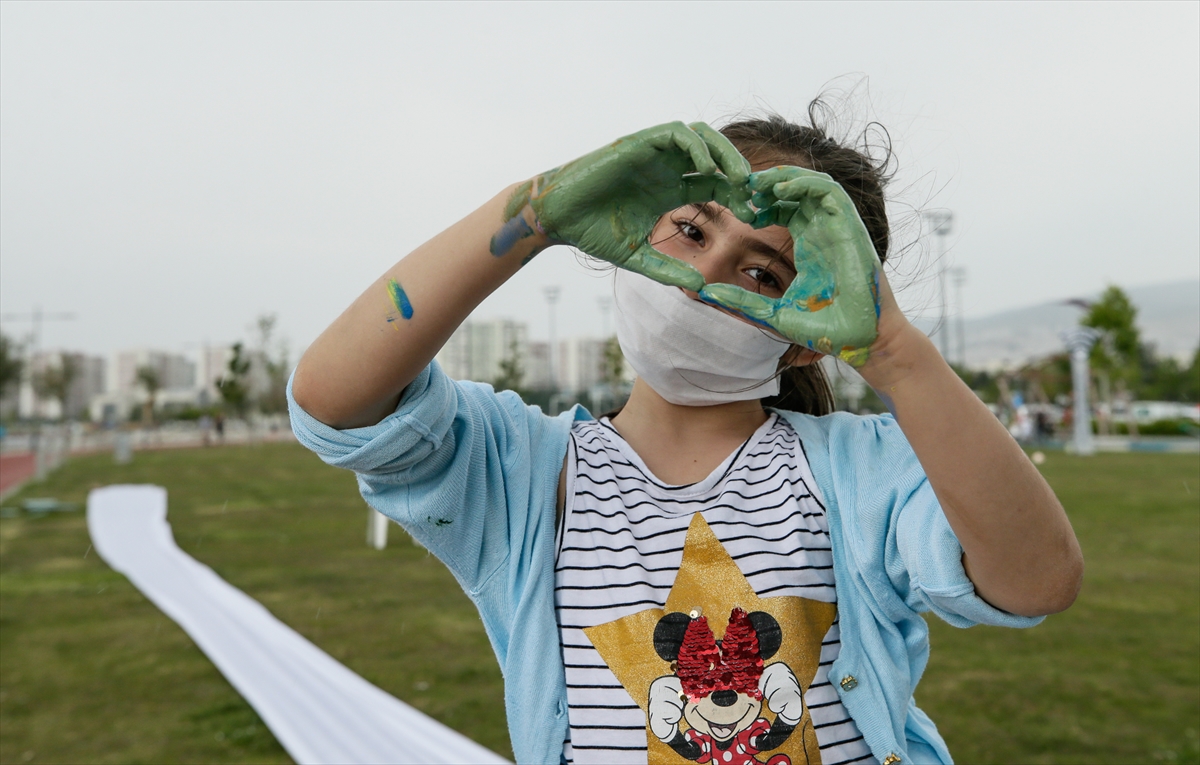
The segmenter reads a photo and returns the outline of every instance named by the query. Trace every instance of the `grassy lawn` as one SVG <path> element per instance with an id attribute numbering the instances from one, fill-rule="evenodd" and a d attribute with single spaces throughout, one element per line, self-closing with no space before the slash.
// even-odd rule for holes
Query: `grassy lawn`
<path id="1" fill-rule="evenodd" d="M 1050 452 L 1042 469 L 1070 516 L 1086 556 L 1085 584 L 1074 607 L 1031 630 L 984 628 L 958 630 L 932 618 L 932 661 L 917 694 L 918 703 L 936 720 L 958 762 L 970 763 L 1200 763 L 1200 458 L 1193 455 L 1102 454 L 1086 459 Z"/>
<path id="2" fill-rule="evenodd" d="M 387 550 L 376 551 L 365 546 L 366 510 L 351 474 L 328 467 L 296 444 L 137 453 L 131 465 L 117 466 L 107 454 L 72 459 L 43 485 L 28 487 L 4 504 L 14 506 L 27 496 L 50 496 L 83 503 L 91 486 L 114 483 L 156 483 L 169 489 L 168 515 L 179 546 L 268 607 L 278 617 L 369 681 L 509 758 L 500 674 L 477 613 L 445 568 L 393 525 Z M 0 519 L 0 762 L 246 762 L 291 761 L 256 715 L 181 630 L 91 552 L 83 511 L 40 518 L 25 517 Z"/>
<path id="3" fill-rule="evenodd" d="M 1200 457 L 1171 455 L 1102 455 L 1086 460 L 1051 453 L 1043 468 L 1075 522 L 1089 560 L 1085 588 L 1074 609 L 1026 632 L 933 625 L 934 654 L 917 699 L 939 724 L 959 762 L 1057 763 L 1200 762 Z M 36 495 L 83 503 L 90 487 L 119 482 L 158 483 L 170 491 L 169 518 L 181 547 L 270 608 L 275 614 L 365 678 L 509 758 L 500 677 L 477 614 L 445 569 L 392 526 L 392 544 L 380 553 L 364 546 L 366 512 L 349 474 L 326 467 L 296 444 L 262 446 L 138 453 L 131 465 L 116 466 L 106 454 L 73 459 L 42 485 L 29 486 L 6 506 Z M 90 551 L 83 512 L 0 519 L 0 762 L 286 762 L 288 758 L 258 718 L 179 629 Z"/>

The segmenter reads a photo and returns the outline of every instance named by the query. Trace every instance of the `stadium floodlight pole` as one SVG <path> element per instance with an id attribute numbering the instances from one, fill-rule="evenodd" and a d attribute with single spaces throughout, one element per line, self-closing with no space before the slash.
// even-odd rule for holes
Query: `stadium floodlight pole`
<path id="1" fill-rule="evenodd" d="M 556 343 L 555 308 L 562 289 L 557 285 L 544 287 L 543 292 L 549 308 L 549 316 L 548 333 L 549 337 L 547 359 L 549 367 L 549 380 L 552 393 L 558 393 L 558 376 L 555 362 L 557 355 L 555 347 Z"/>
<path id="2" fill-rule="evenodd" d="M 933 210 L 923 212 L 922 217 L 932 225 L 932 232 L 937 235 L 939 244 L 938 263 L 939 286 L 941 299 L 940 316 L 938 326 L 941 354 L 949 362 L 949 334 L 947 326 L 947 266 L 945 261 L 946 251 L 945 237 L 952 231 L 953 213 L 948 210 Z"/>
<path id="3" fill-rule="evenodd" d="M 1061 337 L 1070 351 L 1073 388 L 1073 438 L 1075 454 L 1086 456 L 1094 454 L 1095 448 L 1091 425 L 1091 411 L 1088 399 L 1090 377 L 1089 360 L 1090 349 L 1102 334 L 1097 329 L 1081 326 L 1062 333 Z"/>
<path id="4" fill-rule="evenodd" d="M 30 338 L 29 356 L 32 362 L 33 355 L 40 349 L 40 340 L 43 321 L 73 320 L 77 318 L 74 313 L 55 313 L 47 314 L 43 313 L 41 306 L 35 306 L 31 313 L 5 313 L 0 316 L 0 320 L 7 321 L 32 321 L 32 332 Z"/>
<path id="5" fill-rule="evenodd" d="M 602 317 L 603 337 L 606 341 L 610 336 L 610 325 L 609 320 L 612 307 L 612 298 L 608 296 L 599 296 L 597 300 Z"/>
<path id="6" fill-rule="evenodd" d="M 962 267 L 953 267 L 951 272 L 956 288 L 957 353 L 959 364 L 965 369 L 967 365 L 965 331 L 963 289 L 966 279 L 966 269 Z"/>
<path id="7" fill-rule="evenodd" d="M 0 321 L 32 321 L 32 328 L 27 353 L 28 361 L 24 370 L 32 390 L 33 384 L 34 362 L 40 348 L 42 326 L 44 321 L 74 320 L 78 317 L 73 313 L 56 313 L 44 314 L 39 304 L 29 313 L 8 313 L 0 314 Z M 33 408 L 35 416 L 40 409 L 36 393 L 34 393 Z M 20 398 L 20 391 L 18 391 L 18 401 Z"/>

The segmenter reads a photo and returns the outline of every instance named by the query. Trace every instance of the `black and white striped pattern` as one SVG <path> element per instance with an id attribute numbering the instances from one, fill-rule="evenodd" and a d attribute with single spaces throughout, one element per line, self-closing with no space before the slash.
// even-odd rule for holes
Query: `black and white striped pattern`
<path id="1" fill-rule="evenodd" d="M 646 763 L 646 717 L 583 634 L 584 628 L 612 621 L 649 608 L 663 607 L 676 578 L 688 526 L 693 513 L 700 512 L 760 597 L 795 596 L 836 603 L 831 547 L 824 509 L 809 487 L 815 485 L 796 433 L 784 419 L 775 415 L 704 481 L 686 486 L 667 486 L 658 481 L 607 421 L 575 423 L 568 458 L 567 507 L 559 533 L 556 573 L 556 601 L 566 675 L 571 738 L 563 745 L 568 763 Z M 824 638 L 820 666 L 805 698 L 812 715 L 824 763 L 875 762 L 853 720 L 849 717 L 826 675 L 840 648 L 839 627 L 836 620 Z"/>

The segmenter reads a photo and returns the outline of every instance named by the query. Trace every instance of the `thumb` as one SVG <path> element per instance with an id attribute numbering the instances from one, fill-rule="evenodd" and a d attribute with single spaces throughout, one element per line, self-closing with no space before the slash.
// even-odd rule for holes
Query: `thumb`
<path id="1" fill-rule="evenodd" d="M 704 277 L 694 267 L 675 258 L 662 254 L 647 243 L 643 243 L 620 265 L 627 270 L 642 274 L 660 283 L 679 287 L 696 292 L 700 291 L 705 286 Z"/>
<path id="2" fill-rule="evenodd" d="M 778 303 L 775 299 L 751 292 L 737 286 L 721 283 L 705 285 L 699 292 L 700 299 L 707 303 L 731 310 L 755 322 L 769 326 L 775 315 Z"/>

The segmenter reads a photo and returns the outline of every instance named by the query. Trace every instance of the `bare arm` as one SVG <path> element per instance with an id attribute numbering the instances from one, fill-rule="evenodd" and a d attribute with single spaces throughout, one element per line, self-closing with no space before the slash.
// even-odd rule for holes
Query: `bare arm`
<path id="1" fill-rule="evenodd" d="M 1005 428 L 945 362 L 930 340 L 904 319 L 884 281 L 878 341 L 872 346 L 869 360 L 859 371 L 889 406 L 913 448 L 964 551 L 964 565 L 979 595 L 996 607 L 1014 614 L 1032 616 L 1058 612 L 1070 606 L 1080 589 L 1083 567 L 1082 553 L 1066 514 L 1049 486 Z"/>
<path id="2" fill-rule="evenodd" d="M 410 254 L 378 279 L 313 344 L 299 362 L 292 388 L 297 402 L 313 416 L 332 427 L 345 428 L 375 424 L 394 410 L 405 387 L 412 382 L 472 310 L 534 255 L 554 242 L 572 245 L 592 255 L 667 283 L 699 290 L 704 280 L 693 267 L 655 251 L 647 239 L 660 214 L 688 202 L 719 200 L 747 219 L 755 217 L 742 191 L 750 166 L 729 141 L 705 124 L 672 122 L 640 131 L 505 191 Z"/>
<path id="3" fill-rule="evenodd" d="M 374 425 L 394 410 L 405 387 L 416 378 L 460 324 L 480 302 L 516 272 L 526 260 L 550 244 L 532 227 L 521 228 L 517 218 L 532 224 L 532 214 L 527 207 L 507 225 L 505 204 L 517 187 L 513 186 L 424 244 L 389 269 L 358 298 L 312 344 L 298 363 L 292 390 L 297 403 L 317 419 L 338 429 Z"/>

